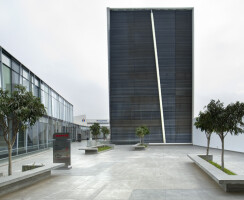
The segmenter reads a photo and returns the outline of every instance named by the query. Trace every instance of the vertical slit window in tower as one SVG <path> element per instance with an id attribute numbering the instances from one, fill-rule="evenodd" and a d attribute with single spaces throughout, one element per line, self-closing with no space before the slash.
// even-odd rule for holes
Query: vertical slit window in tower
<path id="1" fill-rule="evenodd" d="M 153 12 L 151 9 L 151 21 L 152 25 L 153 41 L 154 45 L 155 59 L 156 68 L 157 78 L 158 88 L 159 98 L 160 110 L 161 118 L 162 132 L 163 138 L 163 142 L 166 143 L 165 131 L 164 122 L 163 109 L 162 100 L 161 89 L 160 76 L 158 60 L 157 49 L 156 36 L 155 32 L 154 19 Z"/>

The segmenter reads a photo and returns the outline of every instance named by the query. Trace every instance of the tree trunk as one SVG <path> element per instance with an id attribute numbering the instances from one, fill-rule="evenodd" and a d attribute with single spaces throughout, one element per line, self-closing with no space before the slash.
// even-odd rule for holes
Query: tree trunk
<path id="1" fill-rule="evenodd" d="M 140 137 L 140 144 L 142 144 L 142 137 Z"/>
<path id="2" fill-rule="evenodd" d="M 221 163 L 221 168 L 223 172 L 224 170 L 224 137 L 223 134 L 221 138 L 222 146 L 222 150 Z"/>
<path id="3" fill-rule="evenodd" d="M 209 151 L 210 141 L 210 137 L 211 136 L 207 137 L 207 157 L 209 155 Z"/>
<path id="4" fill-rule="evenodd" d="M 8 155 L 9 160 L 8 158 L 9 163 L 8 168 L 8 174 L 9 176 L 12 175 L 12 147 L 10 144 L 8 147 L 8 151 L 9 157 Z"/>

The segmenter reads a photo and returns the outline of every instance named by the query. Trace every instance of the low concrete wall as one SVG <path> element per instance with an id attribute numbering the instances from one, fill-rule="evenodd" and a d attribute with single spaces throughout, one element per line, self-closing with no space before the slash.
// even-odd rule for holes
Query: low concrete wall
<path id="1" fill-rule="evenodd" d="M 191 154 L 186 155 L 211 178 L 217 183 L 218 183 L 221 188 L 226 192 L 243 192 L 244 190 L 244 175 L 229 175 L 225 173 L 211 164 L 205 160 L 199 157 L 199 155 Z"/>
<path id="2" fill-rule="evenodd" d="M 64 166 L 66 164 L 62 163 L 55 164 L 57 163 L 53 164 L 51 164 L 41 167 L 23 172 L 16 173 L 10 176 L 2 177 L 0 179 L 0 196 L 4 195 L 11 192 L 21 189 L 28 186 L 32 185 L 37 182 L 47 178 L 51 175 L 51 171 L 52 169 L 56 169 Z"/>
<path id="3" fill-rule="evenodd" d="M 142 147 L 140 143 L 138 143 L 132 146 L 134 149 L 135 150 L 146 150 L 147 147 L 143 146 Z M 146 144 L 145 143 L 145 145 L 146 145 Z"/>

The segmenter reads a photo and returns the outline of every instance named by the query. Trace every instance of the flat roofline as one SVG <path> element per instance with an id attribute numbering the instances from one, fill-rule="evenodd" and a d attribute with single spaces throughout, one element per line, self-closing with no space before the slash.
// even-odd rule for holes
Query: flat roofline
<path id="1" fill-rule="evenodd" d="M 147 8 L 149 7 L 145 8 L 113 8 L 107 7 L 108 10 L 117 11 L 132 11 L 136 10 L 134 11 L 145 10 L 194 10 L 194 7 L 153 7 Z"/>
<path id="2" fill-rule="evenodd" d="M 24 67 L 26 69 L 41 81 L 45 84 L 51 89 L 55 92 L 60 96 L 67 102 L 71 105 L 73 106 L 73 104 L 72 104 L 65 98 L 61 95 L 48 84 L 44 81 L 32 71 L 21 62 L 17 59 L 4 48 L 0 45 L 0 47 L 3 51 L 4 54 L 6 54 L 12 58 L 10 59 L 13 59 L 17 62 L 22 66 L 22 68 Z"/>

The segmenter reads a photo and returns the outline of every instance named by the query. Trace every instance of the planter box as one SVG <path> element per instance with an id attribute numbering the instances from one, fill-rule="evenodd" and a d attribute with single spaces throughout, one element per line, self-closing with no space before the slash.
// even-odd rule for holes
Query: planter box
<path id="1" fill-rule="evenodd" d="M 22 165 L 22 172 L 23 172 L 37 168 L 45 166 L 42 164 L 37 164 L 33 163 L 35 164 L 30 164 Z"/>
<path id="2" fill-rule="evenodd" d="M 144 146 L 139 143 L 136 144 L 132 146 L 134 149 L 135 150 L 145 150 L 147 147 Z M 145 143 L 145 145 L 146 145 L 146 144 Z"/>
<path id="3" fill-rule="evenodd" d="M 208 161 L 213 161 L 213 155 L 197 155 L 203 159 L 207 160 Z"/>
<path id="4" fill-rule="evenodd" d="M 96 154 L 106 152 L 114 149 L 114 145 L 110 144 L 106 145 L 108 144 L 104 145 L 100 145 L 89 147 L 80 148 L 79 150 L 85 150 L 85 154 Z M 112 148 L 110 149 L 109 149 L 102 151 L 98 152 L 98 147 L 102 147 L 103 146 L 108 146 Z"/>
<path id="5" fill-rule="evenodd" d="M 226 192 L 243 192 L 244 190 L 244 175 L 229 175 L 225 173 L 208 162 L 200 157 L 199 155 L 191 154 L 186 155 L 197 165 L 211 178 L 216 182 L 217 182 L 222 189 Z"/>

